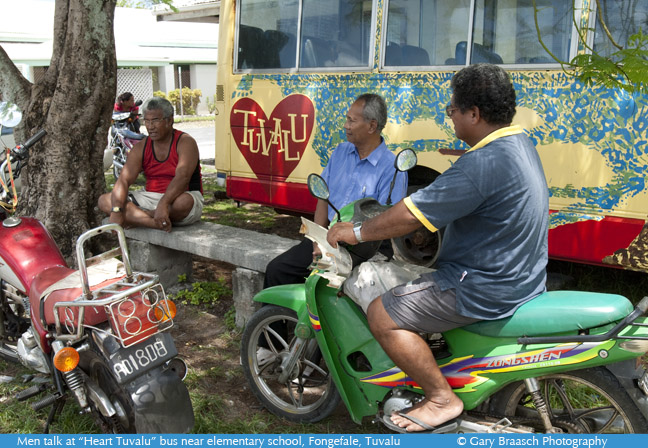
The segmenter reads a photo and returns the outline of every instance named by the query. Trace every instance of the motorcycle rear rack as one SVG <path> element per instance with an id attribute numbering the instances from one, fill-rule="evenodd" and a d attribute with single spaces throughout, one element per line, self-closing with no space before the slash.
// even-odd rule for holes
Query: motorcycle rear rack
<path id="1" fill-rule="evenodd" d="M 82 295 L 72 301 L 54 303 L 54 312 L 56 336 L 59 340 L 76 341 L 82 338 L 84 328 L 91 328 L 109 334 L 120 342 L 123 347 L 131 346 L 155 334 L 167 330 L 173 326 L 166 295 L 157 275 L 132 271 L 123 229 L 118 224 L 107 224 L 88 231 L 81 235 L 77 242 L 77 257 L 82 287 Z M 126 274 L 121 280 L 91 291 L 88 276 L 87 267 L 121 254 Z M 88 259 L 84 255 L 83 245 L 88 239 L 111 230 L 117 233 L 120 247 Z M 85 312 L 88 307 L 105 310 L 113 331 L 111 332 L 85 323 Z M 65 317 L 62 323 L 60 310 Z M 75 318 L 75 309 L 78 314 Z"/>
<path id="2" fill-rule="evenodd" d="M 517 342 L 523 345 L 556 343 L 579 342 L 601 342 L 610 339 L 635 340 L 647 341 L 648 337 L 641 336 L 619 335 L 621 331 L 630 326 L 641 327 L 648 327 L 648 324 L 635 322 L 636 319 L 648 313 L 648 297 L 644 297 L 636 306 L 634 310 L 607 332 L 603 334 L 595 335 L 579 335 L 555 336 L 520 337 Z"/>

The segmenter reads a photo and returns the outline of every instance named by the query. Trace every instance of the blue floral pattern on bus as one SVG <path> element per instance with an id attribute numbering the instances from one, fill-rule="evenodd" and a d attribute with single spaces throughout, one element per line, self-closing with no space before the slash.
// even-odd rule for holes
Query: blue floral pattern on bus
<path id="1" fill-rule="evenodd" d="M 550 187 L 550 196 L 570 199 L 571 205 L 561 213 L 551 214 L 551 227 L 579 220 L 596 219 L 597 210 L 615 208 L 628 198 L 643 192 L 648 164 L 646 135 L 648 126 L 648 98 L 644 95 L 632 95 L 623 91 L 584 85 L 565 73 L 531 72 L 511 72 L 516 91 L 518 107 L 531 109 L 541 118 L 540 123 L 527 131 L 534 144 L 539 147 L 557 142 L 582 144 L 589 150 L 598 152 L 615 175 L 605 184 L 575 188 L 570 185 Z M 237 98 L 253 95 L 255 81 L 272 82 L 286 95 L 301 92 L 313 101 L 317 116 L 312 145 L 324 166 L 332 149 L 345 139 L 344 124 L 346 109 L 358 95 L 367 92 L 380 93 L 387 101 L 389 121 L 399 124 L 410 124 L 418 120 L 432 121 L 442 129 L 445 137 L 441 139 L 423 139 L 392 145 L 386 136 L 388 146 L 393 150 L 409 146 L 418 151 L 437 151 L 441 148 L 468 149 L 465 144 L 455 138 L 451 123 L 445 118 L 445 107 L 451 96 L 450 83 L 452 72 L 400 73 L 374 73 L 364 76 L 331 74 L 257 75 L 244 75 L 233 96 Z"/>

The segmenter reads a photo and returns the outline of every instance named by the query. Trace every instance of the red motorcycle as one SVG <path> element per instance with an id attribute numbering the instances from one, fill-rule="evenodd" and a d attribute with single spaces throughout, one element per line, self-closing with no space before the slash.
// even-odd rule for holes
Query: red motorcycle
<path id="1" fill-rule="evenodd" d="M 25 400 L 40 394 L 44 396 L 30 405 L 35 411 L 51 406 L 45 429 L 45 433 L 69 396 L 75 399 L 83 413 L 91 413 L 106 433 L 185 433 L 193 429 L 194 417 L 188 390 L 182 381 L 186 373 L 186 365 L 179 357 L 169 330 L 173 324 L 175 305 L 167 299 L 156 275 L 132 271 L 123 228 L 115 224 L 104 225 L 86 232 L 78 238 L 76 250 L 78 271 L 69 267 L 44 225 L 34 218 L 10 216 L 17 203 L 13 180 L 27 161 L 29 148 L 47 134 L 41 130 L 26 142 L 10 150 L 0 168 L 0 205 L 4 208 L 0 226 L 0 356 L 8 361 L 18 363 L 48 376 L 51 382 L 32 386 L 18 393 L 17 400 Z M 118 237 L 119 247 L 90 258 L 85 257 L 84 245 L 93 237 L 113 231 Z M 4 113 L 0 103 L 0 128 Z"/>
<path id="2" fill-rule="evenodd" d="M 112 162 L 113 170 L 113 175 L 118 178 L 126 162 L 127 157 L 130 151 L 137 142 L 145 138 L 147 136 L 137 131 L 134 122 L 139 118 L 131 112 L 121 112 L 115 111 L 112 115 L 112 123 L 108 137 L 108 145 L 105 151 L 104 158 L 104 171 L 108 169 Z M 137 106 L 141 105 L 143 101 L 139 100 L 134 104 Z"/>

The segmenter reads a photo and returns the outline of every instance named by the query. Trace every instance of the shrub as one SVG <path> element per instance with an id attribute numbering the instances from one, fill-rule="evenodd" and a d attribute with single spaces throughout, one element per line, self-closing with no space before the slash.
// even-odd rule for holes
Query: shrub
<path id="1" fill-rule="evenodd" d="M 191 89 L 187 87 L 182 87 L 182 113 L 186 115 L 195 115 L 195 111 L 200 101 L 202 94 L 201 89 Z M 181 110 L 180 105 L 180 92 L 178 88 L 169 92 L 167 98 L 176 108 L 176 113 L 180 114 Z"/>
<path id="2" fill-rule="evenodd" d="M 184 304 L 199 305 L 214 305 L 222 296 L 231 296 L 232 292 L 223 278 L 219 278 L 216 282 L 196 282 L 192 284 L 191 290 L 181 290 L 176 294 L 176 298 Z"/>
<path id="3" fill-rule="evenodd" d="M 213 98 L 207 97 L 206 98 L 206 104 L 209 114 L 214 114 L 216 111 L 217 106 L 216 105 L 216 96 L 215 94 L 211 97 Z"/>

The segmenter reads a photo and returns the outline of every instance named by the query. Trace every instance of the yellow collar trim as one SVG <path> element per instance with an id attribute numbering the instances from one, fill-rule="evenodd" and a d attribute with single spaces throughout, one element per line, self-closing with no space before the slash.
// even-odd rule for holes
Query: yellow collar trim
<path id="1" fill-rule="evenodd" d="M 505 137 L 522 133 L 524 132 L 521 126 L 515 125 L 498 129 L 485 137 L 481 140 L 474 146 L 465 152 L 469 152 L 480 148 L 486 145 L 499 138 Z"/>

